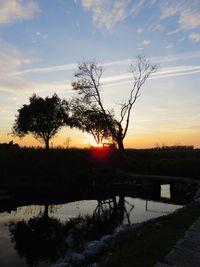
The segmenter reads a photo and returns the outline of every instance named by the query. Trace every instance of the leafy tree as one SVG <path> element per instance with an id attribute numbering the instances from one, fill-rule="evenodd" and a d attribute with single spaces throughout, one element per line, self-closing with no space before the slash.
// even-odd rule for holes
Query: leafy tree
<path id="1" fill-rule="evenodd" d="M 101 111 L 107 123 L 107 125 L 112 136 L 113 140 L 115 140 L 120 150 L 124 150 L 124 146 L 123 142 L 128 130 L 130 119 L 131 112 L 134 105 L 136 101 L 140 95 L 140 90 L 142 86 L 151 74 L 155 72 L 158 66 L 152 64 L 143 56 L 138 56 L 134 64 L 130 68 L 132 75 L 132 87 L 126 100 L 123 104 L 122 102 L 119 117 L 115 114 L 114 118 L 110 124 L 109 117 L 110 111 L 105 108 L 102 100 L 101 91 L 101 80 L 103 72 L 103 68 L 97 63 L 93 61 L 83 62 L 79 64 L 78 69 L 75 75 L 76 80 L 72 82 L 73 89 L 77 91 L 79 95 L 79 99 L 82 104 L 86 106 L 91 105 L 96 105 Z"/>
<path id="2" fill-rule="evenodd" d="M 112 135 L 109 129 L 108 122 L 108 120 L 110 125 L 113 121 L 112 115 L 107 115 L 106 120 L 104 114 L 100 108 L 94 105 L 90 105 L 90 106 L 80 103 L 79 99 L 73 99 L 71 103 L 72 116 L 73 120 L 73 126 L 78 128 L 84 132 L 86 132 L 92 134 L 97 145 L 101 144 L 107 139 L 111 139 Z"/>
<path id="3" fill-rule="evenodd" d="M 45 143 L 46 149 L 49 149 L 49 143 L 50 139 L 54 137 L 62 126 L 70 121 L 68 113 L 69 107 L 67 100 L 61 100 L 55 93 L 52 97 L 48 97 L 44 98 L 34 95 L 29 98 L 30 104 L 24 105 L 19 109 L 12 129 L 12 133 L 16 136 L 23 137 L 28 134 L 32 134 L 36 139 L 41 140 Z"/>

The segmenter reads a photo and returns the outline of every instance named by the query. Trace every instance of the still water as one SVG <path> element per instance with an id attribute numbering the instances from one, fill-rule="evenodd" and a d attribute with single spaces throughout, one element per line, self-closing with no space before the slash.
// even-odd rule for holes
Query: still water
<path id="1" fill-rule="evenodd" d="M 112 233 L 117 226 L 123 223 L 136 223 L 167 214 L 172 212 L 182 206 L 173 204 L 158 202 L 136 198 L 120 196 L 116 196 L 109 199 L 98 200 L 85 200 L 57 205 L 33 205 L 17 207 L 16 210 L 0 213 L 0 266 L 5 267 L 25 267 L 29 266 L 46 267 L 63 260 L 66 254 L 67 250 L 71 250 L 79 248 L 83 245 L 83 240 L 87 241 L 97 239 L 105 234 Z M 169 185 L 163 185 L 161 192 L 161 196 L 166 199 L 170 199 Z"/>

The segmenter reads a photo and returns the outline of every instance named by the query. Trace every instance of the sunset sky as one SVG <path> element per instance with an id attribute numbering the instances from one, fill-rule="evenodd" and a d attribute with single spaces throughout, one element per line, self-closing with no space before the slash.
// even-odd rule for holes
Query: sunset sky
<path id="1" fill-rule="evenodd" d="M 107 108 L 115 110 L 116 114 L 119 110 L 119 104 L 125 100 L 132 85 L 132 80 L 129 70 L 131 64 L 136 56 L 142 54 L 158 65 L 159 69 L 145 84 L 142 88 L 141 95 L 133 109 L 129 130 L 125 142 L 125 147 L 151 147 L 161 145 L 193 145 L 200 148 L 200 0 L 53 0 L 0 0 L 0 144 L 11 140 L 25 146 L 42 145 L 29 136 L 23 139 L 15 138 L 9 135 L 18 109 L 24 104 L 28 102 L 31 95 L 35 93 L 42 97 L 50 96 L 55 92 L 62 98 L 70 99 L 75 95 L 71 87 L 71 82 L 78 63 L 83 60 L 90 60 L 94 59 L 104 66 L 102 93 L 104 103 Z M 60 132 L 56 138 L 52 140 L 53 145 L 86 147 L 93 142 L 92 137 L 77 130 L 70 130 L 66 128 Z"/>

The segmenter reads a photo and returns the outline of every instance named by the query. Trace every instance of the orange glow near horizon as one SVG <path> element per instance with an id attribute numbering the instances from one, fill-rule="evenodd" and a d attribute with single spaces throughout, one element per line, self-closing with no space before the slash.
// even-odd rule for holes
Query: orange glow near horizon
<path id="1" fill-rule="evenodd" d="M 159 132 L 159 133 L 154 132 L 138 133 L 134 133 L 134 130 L 132 134 L 130 131 L 124 141 L 125 148 L 148 148 L 161 146 L 166 145 L 164 146 L 185 145 L 192 145 L 195 147 L 200 147 L 200 141 L 199 137 L 200 133 L 197 131 L 169 132 L 163 133 Z M 91 135 L 82 132 L 77 130 L 66 130 L 60 132 L 58 136 L 54 138 L 50 141 L 50 147 L 61 147 L 65 148 L 72 147 L 81 148 L 98 147 L 94 139 Z M 29 147 L 44 147 L 43 143 L 36 140 L 30 135 L 23 138 L 22 139 L 8 135 L 4 132 L 5 133 L 0 133 L 0 143 L 9 143 L 12 139 L 14 143 L 18 143 L 22 147 L 24 146 Z M 98 146 L 102 148 L 102 143 Z"/>
<path id="2" fill-rule="evenodd" d="M 195 147 L 195 148 L 200 147 L 200 142 L 199 135 L 200 133 L 192 131 L 188 132 L 184 131 L 186 132 L 178 132 L 172 133 L 174 132 L 166 133 L 147 133 L 131 135 L 127 135 L 127 138 L 125 138 L 125 147 L 128 148 L 133 148 L 131 147 L 138 148 L 147 148 L 156 147 L 169 146 L 184 145 L 189 146 L 191 145 Z"/>
<path id="3" fill-rule="evenodd" d="M 95 144 L 96 149 L 97 148 L 99 148 L 103 147 L 103 144 L 101 143 L 97 144 Z"/>
<path id="4" fill-rule="evenodd" d="M 84 136 L 87 140 L 90 147 L 100 148 L 103 147 L 103 144 L 109 143 L 109 140 L 105 139 L 103 139 L 101 143 L 97 143 L 93 137 L 93 136 L 86 133 L 85 132 Z"/>

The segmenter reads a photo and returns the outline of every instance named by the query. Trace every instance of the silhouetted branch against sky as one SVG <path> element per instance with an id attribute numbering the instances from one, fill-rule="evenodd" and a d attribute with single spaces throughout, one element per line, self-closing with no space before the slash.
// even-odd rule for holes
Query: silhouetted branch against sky
<path id="1" fill-rule="evenodd" d="M 129 125 L 131 112 L 134 105 L 140 94 L 140 90 L 143 85 L 150 75 L 156 71 L 157 67 L 158 66 L 154 65 L 144 56 L 139 55 L 130 68 L 132 76 L 131 82 L 132 86 L 127 97 L 126 101 L 121 105 L 120 118 L 115 114 L 113 120 L 109 120 L 108 115 L 112 113 L 106 108 L 102 100 L 101 89 L 101 82 L 103 67 L 94 61 L 84 61 L 78 65 L 78 69 L 75 74 L 75 79 L 72 83 L 73 89 L 78 92 L 79 98 L 78 98 L 82 105 L 90 109 L 89 105 L 93 104 L 100 108 L 101 111 L 104 116 L 112 137 L 114 141 L 118 144 L 118 148 L 122 150 L 124 149 L 123 141 L 127 133 Z M 99 122 L 96 121 L 97 127 Z"/>

